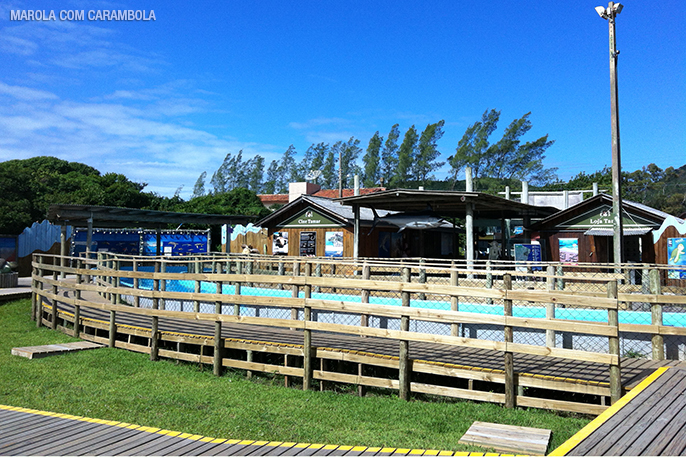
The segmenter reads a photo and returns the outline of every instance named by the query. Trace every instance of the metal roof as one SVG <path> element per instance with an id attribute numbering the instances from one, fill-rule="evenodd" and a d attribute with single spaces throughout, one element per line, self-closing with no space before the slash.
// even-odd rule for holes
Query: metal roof
<path id="1" fill-rule="evenodd" d="M 584 235 L 614 237 L 614 230 L 607 228 L 593 228 L 584 232 Z M 638 236 L 643 235 L 652 231 L 652 228 L 623 228 L 623 236 Z"/>
<path id="2" fill-rule="evenodd" d="M 295 206 L 308 204 L 323 211 L 332 217 L 338 220 L 342 223 L 354 223 L 354 213 L 352 207 L 339 201 L 324 197 L 318 197 L 310 195 L 301 195 L 301 196 L 273 213 L 258 221 L 257 225 L 264 225 L 279 219 L 283 213 L 288 211 Z M 360 219 L 362 223 L 371 223 L 374 219 L 374 214 L 369 208 L 360 208 Z M 377 211 L 380 218 L 389 213 L 388 211 Z"/>
<path id="3" fill-rule="evenodd" d="M 167 224 L 179 225 L 184 224 L 216 225 L 231 224 L 243 224 L 255 220 L 256 216 L 205 214 L 159 211 L 139 209 L 90 205 L 76 205 L 56 204 L 49 207 L 47 218 L 50 222 L 75 226 L 87 226 L 90 217 L 94 227 L 126 227 L 159 228 Z"/>
<path id="4" fill-rule="evenodd" d="M 395 189 L 364 195 L 340 198 L 335 200 L 347 205 L 358 205 L 362 207 L 380 209 L 392 211 L 415 212 L 431 209 L 437 214 L 447 218 L 464 217 L 466 212 L 466 206 L 470 203 L 474 205 L 474 218 L 488 219 L 517 218 L 526 217 L 543 218 L 558 212 L 558 208 L 550 207 L 534 206 L 492 195 L 478 192 L 414 190 L 406 189 Z"/>

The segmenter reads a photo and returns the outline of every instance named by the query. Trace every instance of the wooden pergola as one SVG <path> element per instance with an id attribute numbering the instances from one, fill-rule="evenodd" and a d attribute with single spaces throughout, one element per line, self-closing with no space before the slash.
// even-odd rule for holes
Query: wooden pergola
<path id="1" fill-rule="evenodd" d="M 526 222 L 532 218 L 545 218 L 559 211 L 556 207 L 549 207 L 535 206 L 480 192 L 464 191 L 440 191 L 405 189 L 394 189 L 367 194 L 336 199 L 344 204 L 352 206 L 356 216 L 355 231 L 355 246 L 357 247 L 359 239 L 359 207 L 411 213 L 430 210 L 438 216 L 449 219 L 462 218 L 466 220 L 466 231 L 469 244 L 473 227 L 473 218 L 488 219 L 499 219 L 503 227 L 506 219 L 523 218 Z M 472 260 L 473 252 L 468 248 L 467 253 L 467 260 Z"/>
<path id="2" fill-rule="evenodd" d="M 196 224 L 201 225 L 245 224 L 257 218 L 254 216 L 187 213 L 91 205 L 78 205 L 56 204 L 49 207 L 47 218 L 51 223 L 61 225 L 61 255 L 66 257 L 66 226 L 87 227 L 87 252 L 90 252 L 92 237 L 92 231 L 94 227 L 105 228 L 125 228 L 129 227 L 155 229 L 157 233 L 157 243 L 156 252 L 159 256 L 161 251 L 160 240 L 161 229 L 168 225 Z"/>

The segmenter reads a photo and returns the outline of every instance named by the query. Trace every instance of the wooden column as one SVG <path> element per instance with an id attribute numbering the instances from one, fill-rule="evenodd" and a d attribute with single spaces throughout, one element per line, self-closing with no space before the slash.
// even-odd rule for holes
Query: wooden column
<path id="1" fill-rule="evenodd" d="M 67 225 L 63 224 L 60 228 L 60 267 L 66 267 L 67 259 Z M 60 279 L 64 279 L 66 274 L 64 271 L 60 271 Z"/>
<path id="2" fill-rule="evenodd" d="M 555 271 L 554 266 L 550 265 L 546 267 L 546 287 L 548 292 L 550 293 L 554 292 L 555 288 L 555 279 L 554 275 Z M 555 347 L 556 344 L 555 339 L 555 330 L 547 329 L 546 332 L 546 347 Z M 546 304 L 546 319 L 555 319 L 555 304 L 551 302 Z"/>
<path id="3" fill-rule="evenodd" d="M 411 362 L 409 358 L 409 341 L 405 340 L 401 340 L 399 344 L 399 398 L 403 400 L 409 400 L 410 396 L 411 378 Z M 401 303 L 403 307 L 410 307 L 410 293 L 402 291 L 401 294 Z M 402 281 L 409 284 L 411 277 L 411 269 L 405 266 L 402 270 Z M 402 315 L 400 326 L 401 331 L 409 331 L 409 316 Z"/>
<path id="4" fill-rule="evenodd" d="M 139 278 L 135 277 L 133 278 L 134 300 L 134 307 L 140 307 L 140 296 L 138 295 L 139 285 L 140 285 Z M 138 269 L 138 263 L 137 259 L 134 258 L 132 262 L 132 271 L 137 273 Z"/>
<path id="5" fill-rule="evenodd" d="M 158 316 L 152 316 L 151 333 L 151 345 L 150 360 L 154 361 L 158 360 L 159 346 L 159 341 L 158 320 Z"/>
<path id="6" fill-rule="evenodd" d="M 450 286 L 459 286 L 459 281 L 458 272 L 455 268 L 455 262 L 453 261 L 451 262 L 450 281 Z M 452 294 L 450 298 L 451 302 L 451 311 L 459 311 L 459 297 Z M 451 323 L 451 336 L 458 336 L 459 330 L 459 323 Z"/>
<path id="7" fill-rule="evenodd" d="M 419 268 L 419 283 L 422 284 L 426 284 L 427 278 L 425 265 L 426 261 L 422 258 L 419 262 L 420 263 Z M 421 300 L 425 300 L 426 298 L 426 294 L 424 293 L 419 293 L 418 295 L 418 299 Z M 423 233 L 424 232 L 420 231 L 420 239 L 424 240 L 423 239 Z"/>
<path id="8" fill-rule="evenodd" d="M 486 268 L 487 272 L 486 277 L 486 288 L 488 289 L 492 289 L 493 287 L 493 276 L 491 272 L 491 264 L 490 260 L 486 260 Z M 487 304 L 491 305 L 493 304 L 493 300 L 492 298 L 488 298 L 487 300 Z"/>
<path id="9" fill-rule="evenodd" d="M 613 404 L 621 398 L 622 392 L 620 362 L 620 349 L 618 323 L 618 301 L 617 306 L 613 309 L 608 309 L 608 325 L 617 329 L 617 336 L 609 336 L 609 353 L 617 356 L 617 364 L 610 364 L 610 383 L 611 403 Z M 618 294 L 618 285 L 617 281 L 612 281 L 607 283 L 607 297 L 613 299 L 617 300 Z"/>
<path id="10" fill-rule="evenodd" d="M 246 361 L 249 362 L 253 362 L 254 356 L 254 351 L 250 350 L 246 350 Z M 247 379 L 251 379 L 253 375 L 253 371 L 251 370 L 247 370 L 246 373 L 246 377 Z"/>
<path id="11" fill-rule="evenodd" d="M 222 353 L 223 349 L 222 328 L 222 322 L 218 320 L 215 322 L 214 343 L 213 366 L 213 372 L 215 376 L 220 376 L 222 369 Z M 215 314 L 221 315 L 223 302 L 219 300 L 215 302 Z M 222 282 L 217 280 L 216 287 L 216 294 L 222 294 Z"/>
<path id="12" fill-rule="evenodd" d="M 113 348 L 115 347 L 117 326 L 116 325 L 116 312 L 112 310 L 110 311 L 109 334 L 109 340 L 108 345 L 109 347 Z"/>
<path id="13" fill-rule="evenodd" d="M 517 388 L 514 373 L 514 367 L 513 352 L 506 350 L 504 355 L 505 373 L 505 408 L 514 408 L 516 405 L 516 400 Z M 505 343 L 513 343 L 513 328 L 510 326 L 504 326 L 504 337 Z M 504 299 L 504 316 L 512 316 L 512 300 L 508 299 Z M 504 288 L 506 291 L 512 289 L 512 278 L 510 274 L 505 274 L 503 277 Z"/>
<path id="14" fill-rule="evenodd" d="M 38 294 L 37 292 L 36 313 L 36 327 L 40 328 L 42 324 L 43 308 L 42 306 L 43 302 L 43 298 L 42 293 Z M 44 283 L 42 282 L 44 271 L 42 268 L 42 256 L 38 255 L 34 255 L 34 258 L 39 265 L 37 272 L 38 276 L 42 279 L 37 284 L 40 291 L 42 292 L 44 288 Z"/>
<path id="15" fill-rule="evenodd" d="M 153 292 L 152 305 L 152 309 L 159 309 L 159 301 L 158 294 L 160 287 L 160 283 L 159 279 L 155 277 L 154 279 L 153 277 Z M 154 273 L 158 273 L 159 269 L 159 263 L 155 261 L 154 264 Z"/>
<path id="16" fill-rule="evenodd" d="M 160 273 L 162 274 L 162 278 L 159 282 L 159 289 L 162 293 L 166 291 L 166 279 L 163 278 L 166 276 L 167 266 L 166 259 L 162 258 L 159 260 L 160 264 Z M 160 298 L 159 303 L 159 309 L 166 310 L 166 301 L 164 298 Z"/>
<path id="17" fill-rule="evenodd" d="M 318 277 L 322 277 L 322 267 L 320 263 L 316 263 L 315 267 L 315 271 L 314 276 Z M 320 291 L 320 286 L 315 286 L 314 288 L 314 292 L 317 293 L 321 292 Z"/>
<path id="18" fill-rule="evenodd" d="M 285 265 L 283 261 L 279 261 L 278 264 L 278 271 L 277 271 L 279 276 L 284 276 L 285 274 Z M 283 284 L 279 284 L 278 287 L 279 290 L 283 290 Z"/>
<path id="19" fill-rule="evenodd" d="M 38 282 L 36 278 L 38 275 L 38 269 L 35 267 L 33 267 L 32 270 L 31 305 L 31 320 L 37 320 L 37 305 L 38 301 L 37 292 L 39 282 Z"/>
<path id="20" fill-rule="evenodd" d="M 664 345 L 664 337 L 658 332 L 652 336 L 652 360 L 665 360 Z M 660 277 L 660 271 L 656 269 L 652 269 L 649 273 L 649 278 L 650 294 L 656 295 L 658 296 L 662 294 L 662 287 Z M 663 326 L 663 305 L 660 303 L 654 303 L 651 307 L 651 324 L 657 326 Z"/>
<path id="21" fill-rule="evenodd" d="M 303 358 L 303 390 L 310 390 L 313 377 L 313 352 L 311 336 L 311 330 L 306 328 L 304 329 Z M 304 287 L 304 293 L 305 299 L 311 299 L 312 286 L 307 283 Z M 311 320 L 311 308 L 308 306 L 304 306 L 304 321 L 307 322 Z M 305 265 L 305 269 L 304 273 L 306 277 L 311 276 L 312 265 L 308 261 Z"/>
<path id="22" fill-rule="evenodd" d="M 58 311 L 58 307 L 57 300 L 53 298 L 52 303 L 52 312 L 51 329 L 56 331 L 57 325 Z M 58 292 L 58 287 L 56 283 L 58 277 L 58 273 L 55 269 L 53 272 L 53 281 L 56 281 L 52 287 L 52 293 L 57 296 Z"/>
<path id="23" fill-rule="evenodd" d="M 201 281 L 199 280 L 195 280 L 194 283 L 194 293 L 198 295 L 201 291 Z M 196 300 L 193 301 L 194 310 L 195 314 L 200 312 L 200 301 L 196 299 Z"/>
<path id="24" fill-rule="evenodd" d="M 239 296 L 241 295 L 242 291 L 242 283 L 235 281 L 237 282 L 234 282 L 235 291 L 234 295 Z M 239 303 L 235 303 L 233 308 L 233 314 L 238 316 L 239 314 L 240 316 L 240 305 Z"/>
<path id="25" fill-rule="evenodd" d="M 293 261 L 293 276 L 295 277 L 300 275 L 300 265 L 297 261 Z M 295 284 L 292 287 L 292 298 L 299 298 L 299 286 Z M 293 307 L 291 310 L 291 320 L 298 320 L 298 308 Z"/>

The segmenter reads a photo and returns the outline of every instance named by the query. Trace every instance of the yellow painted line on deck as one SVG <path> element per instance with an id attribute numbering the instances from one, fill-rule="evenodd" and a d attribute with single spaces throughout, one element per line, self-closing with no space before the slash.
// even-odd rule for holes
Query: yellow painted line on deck
<path id="1" fill-rule="evenodd" d="M 564 456 L 596 430 L 639 394 L 654 382 L 666 371 L 671 367 L 660 367 L 637 386 L 602 413 L 586 426 L 564 443 L 550 453 L 549 456 Z"/>

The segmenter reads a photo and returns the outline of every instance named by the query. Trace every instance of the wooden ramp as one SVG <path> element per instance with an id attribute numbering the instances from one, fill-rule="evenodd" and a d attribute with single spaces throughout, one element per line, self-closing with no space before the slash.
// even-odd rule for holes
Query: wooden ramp
<path id="1" fill-rule="evenodd" d="M 384 447 L 348 446 L 287 442 L 259 441 L 215 438 L 131 424 L 0 405 L 0 455 L 168 455 L 181 456 L 185 455 L 258 456 L 274 455 L 289 456 L 307 455 L 312 456 L 466 456 L 485 455 L 475 453 Z"/>
<path id="2" fill-rule="evenodd" d="M 657 370 L 634 389 L 566 442 L 550 454 L 556 456 L 568 455 L 573 456 L 625 456 L 663 456 L 686 455 L 686 371 L 679 368 L 665 367 Z"/>
<path id="3" fill-rule="evenodd" d="M 11 353 L 12 355 L 24 357 L 29 359 L 40 358 L 67 353 L 100 348 L 104 347 L 103 345 L 88 341 L 79 341 L 77 342 L 26 347 L 12 348 Z"/>
<path id="4" fill-rule="evenodd" d="M 498 424 L 475 421 L 458 443 L 494 449 L 499 452 L 512 452 L 527 455 L 545 455 L 551 435 L 551 430 Z"/>

